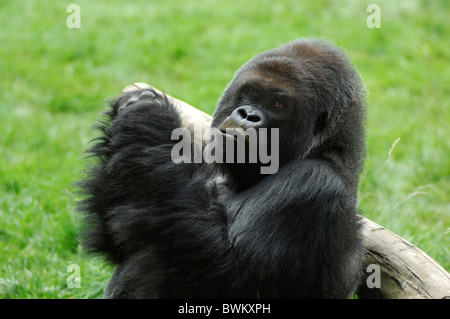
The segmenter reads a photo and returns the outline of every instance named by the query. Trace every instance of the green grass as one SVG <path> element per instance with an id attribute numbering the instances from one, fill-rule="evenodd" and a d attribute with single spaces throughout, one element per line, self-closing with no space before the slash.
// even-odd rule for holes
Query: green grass
<path id="1" fill-rule="evenodd" d="M 83 152 L 94 133 L 89 129 L 105 108 L 105 100 L 115 96 L 128 84 L 138 81 L 147 82 L 211 114 L 220 95 L 236 69 L 253 55 L 299 37 L 313 36 L 326 38 L 347 49 L 363 77 L 368 90 L 369 111 L 367 124 L 368 158 L 361 185 L 360 207 L 362 214 L 393 231 L 424 250 L 445 268 L 450 271 L 450 203 L 450 149 L 449 126 L 450 74 L 448 46 L 450 6 L 447 1 L 377 1 L 381 8 L 381 29 L 366 28 L 366 7 L 371 1 L 154 1 L 77 1 L 81 8 L 81 29 L 66 28 L 67 5 L 73 1 L 18 1 L 0 1 L 0 298 L 100 298 L 113 268 L 98 258 L 86 255 L 78 243 L 77 235 L 79 218 L 74 212 L 77 196 L 72 183 L 82 178 L 84 166 Z M 81 272 L 81 288 L 68 288 L 69 264 L 79 264 Z M 398 137 L 398 142 L 388 158 L 390 149 Z"/>

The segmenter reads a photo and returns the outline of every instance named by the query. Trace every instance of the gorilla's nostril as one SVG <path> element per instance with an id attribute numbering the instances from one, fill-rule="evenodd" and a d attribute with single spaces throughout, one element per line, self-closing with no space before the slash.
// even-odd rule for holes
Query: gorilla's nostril
<path id="1" fill-rule="evenodd" d="M 254 123 L 260 122 L 261 121 L 261 117 L 256 110 L 249 106 L 243 106 L 236 109 L 236 110 L 238 117 L 239 115 L 240 120 L 248 121 Z"/>
<path id="2" fill-rule="evenodd" d="M 246 119 L 247 117 L 247 113 L 245 109 L 243 108 L 238 108 L 237 111 L 240 116 L 242 119 Z"/>
<path id="3" fill-rule="evenodd" d="M 255 114 L 251 114 L 249 115 L 248 115 L 246 119 L 251 122 L 252 122 L 256 123 L 261 121 L 261 120 L 260 116 L 259 116 Z"/>

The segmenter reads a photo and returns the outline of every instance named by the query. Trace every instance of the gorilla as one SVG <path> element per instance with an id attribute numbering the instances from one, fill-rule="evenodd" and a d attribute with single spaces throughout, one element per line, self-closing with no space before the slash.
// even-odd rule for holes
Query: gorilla
<path id="1" fill-rule="evenodd" d="M 299 39 L 258 55 L 247 62 L 238 70 L 220 99 L 213 116 L 212 127 L 218 131 L 214 138 L 237 141 L 227 129 L 255 129 L 258 139 L 262 129 L 278 129 L 279 168 L 275 174 L 261 174 L 262 162 L 174 162 L 170 152 L 179 141 L 171 139 L 172 132 L 182 126 L 182 119 L 175 105 L 163 94 L 149 88 L 125 93 L 110 103 L 110 107 L 97 127 L 100 133 L 88 152 L 95 160 L 86 177 L 80 184 L 85 197 L 79 204 L 85 216 L 83 242 L 90 251 L 103 254 L 117 267 L 105 291 L 105 298 L 348 298 L 355 290 L 360 281 L 364 251 L 361 238 L 361 226 L 357 209 L 358 182 L 365 154 L 364 120 L 365 116 L 365 96 L 360 77 L 342 50 L 324 40 L 314 39 Z"/>

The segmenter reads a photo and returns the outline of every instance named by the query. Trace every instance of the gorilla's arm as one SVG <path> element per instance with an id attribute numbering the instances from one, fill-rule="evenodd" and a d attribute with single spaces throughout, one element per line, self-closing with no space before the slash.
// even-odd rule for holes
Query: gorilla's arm
<path id="1" fill-rule="evenodd" d="M 188 175 L 188 169 L 185 165 L 175 166 L 171 159 L 171 149 L 177 141 L 171 141 L 171 132 L 181 126 L 181 119 L 178 112 L 165 96 L 149 90 L 133 92 L 129 105 L 122 108 L 120 114 L 114 117 L 109 129 L 109 147 L 111 154 L 105 169 L 111 182 L 120 192 L 119 196 L 129 201 L 137 202 L 141 198 L 148 198 L 149 194 L 156 198 L 163 196 L 162 191 L 172 186 L 171 191 L 175 191 L 177 187 L 174 183 L 185 183 L 187 178 L 179 175 Z M 112 107 L 114 109 L 123 105 L 126 101 L 119 101 Z"/>
<path id="2" fill-rule="evenodd" d="M 171 131 L 181 126 L 181 120 L 177 111 L 164 95 L 157 94 L 151 90 L 140 90 L 125 94 L 113 101 L 104 121 L 98 127 L 102 133 L 101 137 L 97 138 L 89 153 L 97 159 L 98 163 L 90 171 L 89 178 L 79 184 L 88 197 L 80 204 L 80 209 L 87 213 L 87 223 L 94 226 L 88 228 L 85 237 L 85 244 L 91 251 L 107 253 L 110 260 L 120 262 L 123 258 L 122 250 L 117 245 L 117 239 L 113 229 L 123 227 L 112 220 L 112 214 L 121 208 L 131 204 L 135 207 L 143 207 L 150 206 L 152 201 L 163 199 L 170 201 L 177 189 L 184 187 L 189 179 L 190 170 L 185 164 L 173 165 L 170 155 L 172 147 L 176 141 L 171 141 Z M 133 222 L 132 214 L 123 209 L 123 219 L 129 223 Z M 160 207 L 166 204 L 161 202 Z"/>
<path id="3" fill-rule="evenodd" d="M 298 159 L 280 168 L 277 174 L 268 176 L 253 187 L 232 197 L 227 208 L 229 216 L 229 231 L 230 241 L 242 264 L 242 269 L 246 269 L 257 277 L 241 283 L 243 287 L 252 287 L 252 282 L 264 282 L 263 287 L 256 287 L 260 297 L 293 297 L 298 296 L 321 297 L 337 297 L 348 298 L 342 291 L 350 293 L 354 287 L 353 280 L 358 274 L 349 274 L 349 269 L 358 269 L 354 264 L 360 251 L 357 238 L 359 234 L 355 232 L 357 219 L 354 215 L 355 208 L 348 201 L 347 191 L 344 181 L 329 167 L 327 162 L 316 159 Z M 277 281 L 286 282 L 285 289 L 275 296 L 265 296 L 264 291 L 274 291 L 268 287 L 275 287 Z M 287 274 L 296 275 L 290 279 Z M 313 286 L 316 290 L 308 291 Z M 313 279 L 317 282 L 307 282 Z"/>

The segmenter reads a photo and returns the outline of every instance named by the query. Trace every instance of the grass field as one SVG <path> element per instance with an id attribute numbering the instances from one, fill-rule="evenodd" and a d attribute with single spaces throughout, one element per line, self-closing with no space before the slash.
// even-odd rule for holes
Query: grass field
<path id="1" fill-rule="evenodd" d="M 0 298 L 100 298 L 113 268 L 100 259 L 85 255 L 77 237 L 79 217 L 73 212 L 78 196 L 72 183 L 82 178 L 84 166 L 83 152 L 94 133 L 89 129 L 105 108 L 105 101 L 117 95 L 123 87 L 135 81 L 147 82 L 211 114 L 219 97 L 236 69 L 253 55 L 299 37 L 324 37 L 346 49 L 362 75 L 368 91 L 368 156 L 360 190 L 360 210 L 363 215 L 388 228 L 424 250 L 445 268 L 450 271 L 450 111 L 449 1 L 377 1 L 381 9 L 381 28 L 370 29 L 366 25 L 368 1 L 209 1 L 64 1 L 56 0 L 38 1 L 0 1 Z M 68 29 L 66 6 L 74 2 L 81 7 L 81 28 Z M 68 288 L 68 266 L 74 264 L 80 266 L 81 288 Z"/>

